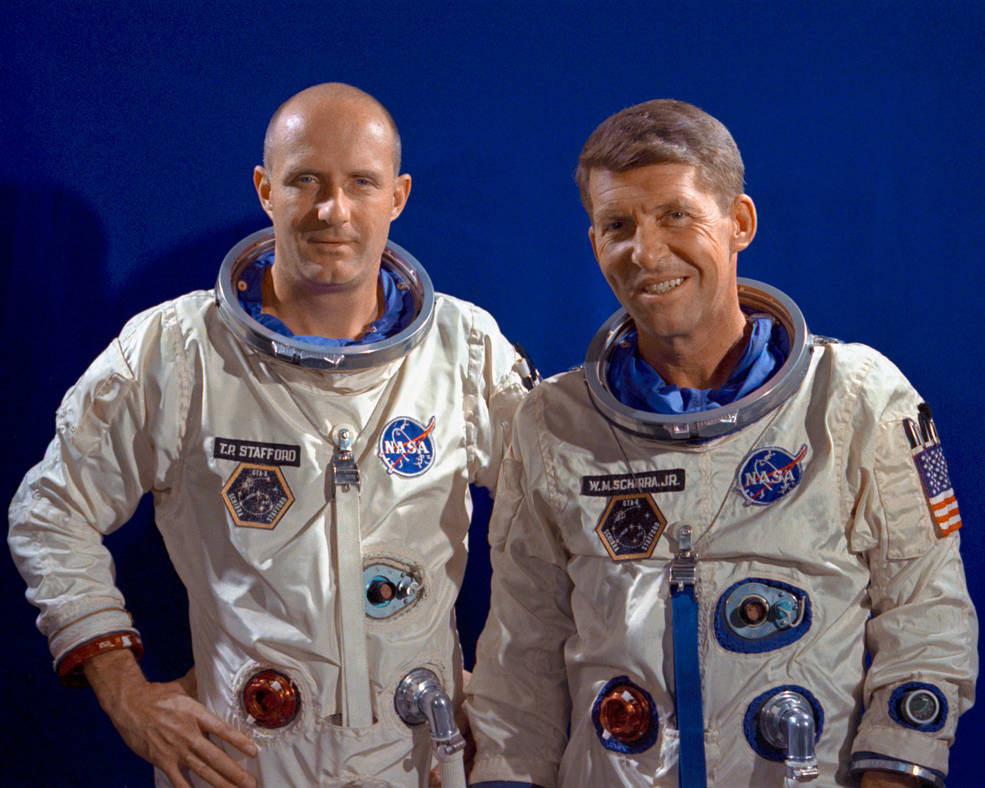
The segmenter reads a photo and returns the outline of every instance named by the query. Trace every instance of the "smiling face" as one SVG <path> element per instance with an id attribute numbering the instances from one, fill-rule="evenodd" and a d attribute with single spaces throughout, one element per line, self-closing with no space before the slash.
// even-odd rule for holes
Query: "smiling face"
<path id="1" fill-rule="evenodd" d="M 255 168 L 254 181 L 261 204 L 273 223 L 275 240 L 273 275 L 291 290 L 358 291 L 375 304 L 377 274 L 391 221 L 401 213 L 410 189 L 410 177 L 394 173 L 394 134 L 381 112 L 362 96 L 301 93 L 284 109 L 271 133 L 270 157 L 265 166 Z"/>
<path id="2" fill-rule="evenodd" d="M 748 195 L 738 195 L 724 212 L 716 195 L 702 186 L 696 169 L 691 164 L 661 163 L 616 172 L 605 169 L 592 169 L 587 180 L 591 207 L 590 241 L 599 266 L 620 303 L 633 319 L 639 333 L 639 349 L 644 358 L 656 367 L 665 354 L 692 356 L 697 363 L 717 363 L 741 337 L 745 322 L 738 303 L 736 280 L 736 254 L 751 242 L 755 229 L 755 209 Z"/>

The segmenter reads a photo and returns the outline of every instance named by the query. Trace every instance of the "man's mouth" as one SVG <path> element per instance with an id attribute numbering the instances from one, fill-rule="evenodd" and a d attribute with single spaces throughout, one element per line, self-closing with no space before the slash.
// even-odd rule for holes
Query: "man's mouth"
<path id="1" fill-rule="evenodd" d="M 641 289 L 644 294 L 657 295 L 669 292 L 684 283 L 685 277 L 676 278 L 654 283 L 650 283 L 643 285 Z"/>

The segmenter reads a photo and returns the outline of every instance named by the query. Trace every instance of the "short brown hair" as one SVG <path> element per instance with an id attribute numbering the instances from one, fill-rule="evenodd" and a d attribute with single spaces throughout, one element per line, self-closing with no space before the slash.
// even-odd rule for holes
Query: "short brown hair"
<path id="1" fill-rule="evenodd" d="M 591 202 L 588 190 L 590 171 L 597 168 L 618 172 L 658 163 L 685 163 L 696 167 L 701 186 L 716 194 L 723 211 L 743 191 L 744 168 L 739 151 L 728 129 L 718 120 L 691 104 L 671 99 L 656 99 L 626 108 L 606 119 L 590 135 L 580 154 L 575 176 L 583 205 L 591 217 Z"/>

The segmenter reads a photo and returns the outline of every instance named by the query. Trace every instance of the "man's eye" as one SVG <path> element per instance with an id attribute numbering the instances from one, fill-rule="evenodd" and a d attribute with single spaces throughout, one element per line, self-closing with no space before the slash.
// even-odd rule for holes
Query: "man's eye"
<path id="1" fill-rule="evenodd" d="M 673 210 L 666 213 L 667 217 L 672 221 L 681 221 L 687 218 L 687 214 L 683 211 L 679 210 Z"/>
<path id="2" fill-rule="evenodd" d="M 617 232 L 625 227 L 625 223 L 621 220 L 616 220 L 608 222 L 604 227 L 605 232 Z"/>
<path id="3" fill-rule="evenodd" d="M 315 184 L 318 180 L 312 175 L 300 175 L 295 179 L 298 184 L 304 185 L 308 185 Z"/>

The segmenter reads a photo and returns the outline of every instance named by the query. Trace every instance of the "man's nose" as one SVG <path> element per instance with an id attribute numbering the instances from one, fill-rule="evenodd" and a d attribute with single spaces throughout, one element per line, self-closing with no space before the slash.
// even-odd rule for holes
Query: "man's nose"
<path id="1" fill-rule="evenodd" d="M 346 223 L 349 219 L 351 208 L 348 198 L 342 188 L 326 190 L 319 196 L 317 207 L 318 219 L 329 225 L 337 225 Z"/>
<path id="2" fill-rule="evenodd" d="M 647 269 L 655 267 L 668 256 L 668 248 L 660 228 L 653 222 L 641 222 L 636 226 L 633 240 L 632 255 L 632 262 L 641 268 Z"/>

